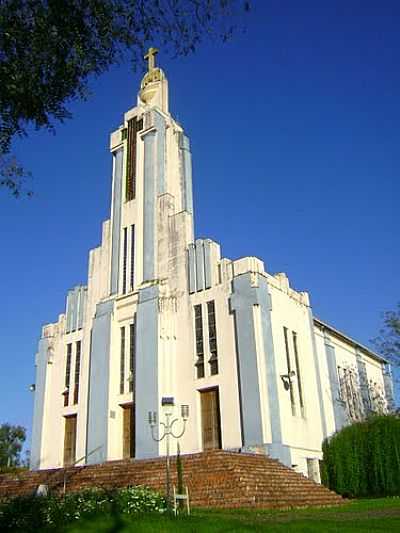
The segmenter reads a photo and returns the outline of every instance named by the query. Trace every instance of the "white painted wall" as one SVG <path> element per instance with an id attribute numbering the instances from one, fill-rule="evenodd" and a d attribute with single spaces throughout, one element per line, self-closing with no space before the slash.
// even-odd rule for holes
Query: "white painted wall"
<path id="1" fill-rule="evenodd" d="M 189 295 L 187 248 L 194 240 L 192 215 L 182 210 L 182 171 L 180 163 L 178 141 L 182 129 L 167 112 L 167 81 L 162 79 L 162 93 L 156 100 L 163 103 L 162 113 L 167 123 L 166 136 L 166 176 L 167 192 L 156 199 L 157 213 L 156 225 L 157 279 L 151 281 L 159 285 L 159 339 L 158 356 L 159 378 L 159 405 L 163 396 L 175 396 L 177 416 L 181 404 L 189 404 L 190 416 L 185 433 L 180 441 L 182 453 L 202 451 L 200 391 L 218 386 L 220 399 L 222 442 L 223 449 L 238 449 L 242 447 L 240 415 L 238 365 L 233 314 L 230 305 L 233 277 L 251 272 L 255 285 L 260 278 L 266 279 L 272 305 L 271 316 L 273 353 L 265 353 L 263 339 L 263 321 L 258 304 L 253 307 L 254 334 L 256 339 L 263 439 L 259 446 L 265 447 L 272 442 L 271 423 L 271 404 L 278 404 L 283 446 L 289 448 L 291 463 L 297 470 L 307 475 L 307 459 L 321 459 L 321 444 L 324 437 L 335 431 L 332 388 L 329 376 L 324 342 L 327 334 L 335 350 L 338 365 L 355 365 L 357 350 L 367 365 L 368 380 L 383 388 L 382 362 L 365 349 L 326 327 L 322 329 L 313 325 L 308 295 L 291 289 L 285 274 L 270 275 L 265 270 L 263 262 L 255 257 L 242 258 L 235 261 L 220 257 L 219 244 L 211 242 L 212 287 Z M 77 459 L 92 451 L 86 449 L 87 403 L 89 386 L 90 336 L 97 304 L 109 298 L 110 287 L 112 220 L 103 222 L 101 246 L 89 252 L 87 304 L 83 330 L 65 334 L 65 318 L 62 314 L 57 323 L 45 326 L 43 334 L 51 337 L 53 349 L 47 377 L 40 468 L 59 467 L 63 461 L 65 415 L 78 414 Z M 108 460 L 120 459 L 122 455 L 122 405 L 133 401 L 133 395 L 128 391 L 129 359 L 129 327 L 137 310 L 139 289 L 143 286 L 143 170 L 144 164 L 143 143 L 138 137 L 136 199 L 122 204 L 121 225 L 120 288 L 122 284 L 122 258 L 123 228 L 135 224 L 136 239 L 134 291 L 129 292 L 130 244 L 128 240 L 128 293 L 116 295 L 112 319 L 108 391 L 109 409 L 105 414 L 108 426 Z M 64 387 L 67 343 L 74 344 L 71 371 L 71 396 L 73 392 L 76 343 L 82 341 L 79 404 L 64 407 L 62 393 Z M 283 330 L 285 326 L 288 331 L 289 350 L 292 370 L 296 371 L 292 333 L 296 331 L 304 408 L 300 408 L 297 374 L 292 378 L 295 406 L 292 410 L 289 392 L 284 388 L 281 376 L 287 374 L 286 351 Z M 205 377 L 197 380 L 193 306 L 203 305 Z M 219 371 L 218 375 L 210 376 L 207 313 L 206 303 L 215 301 Z M 124 394 L 120 394 L 120 329 L 124 325 L 126 329 L 125 373 L 126 381 Z M 265 366 L 270 357 L 275 357 L 277 398 L 270 397 Z M 123 127 L 130 118 L 152 111 L 152 106 L 138 99 L 138 105 L 125 114 Z M 110 136 L 110 151 L 125 143 L 121 139 L 121 128 Z M 159 454 L 165 453 L 164 442 L 159 445 Z"/>

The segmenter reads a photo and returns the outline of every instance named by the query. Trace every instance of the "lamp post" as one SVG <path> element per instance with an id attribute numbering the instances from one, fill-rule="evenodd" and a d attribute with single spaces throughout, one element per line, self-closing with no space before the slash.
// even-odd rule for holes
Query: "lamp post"
<path id="1" fill-rule="evenodd" d="M 166 496 L 168 509 L 171 509 L 171 500 L 170 493 L 171 495 L 170 480 L 170 437 L 178 439 L 184 434 L 186 427 L 186 423 L 189 417 L 189 405 L 181 405 L 181 417 L 183 421 L 183 426 L 181 432 L 176 435 L 173 431 L 173 427 L 175 423 L 179 421 L 179 418 L 175 418 L 171 420 L 175 403 L 173 397 L 163 397 L 161 404 L 163 408 L 165 418 L 165 422 L 159 421 L 159 425 L 163 427 L 162 434 L 157 437 L 154 433 L 154 430 L 157 425 L 157 413 L 154 411 L 149 411 L 148 416 L 148 420 L 151 430 L 152 437 L 154 441 L 159 442 L 166 438 Z"/>

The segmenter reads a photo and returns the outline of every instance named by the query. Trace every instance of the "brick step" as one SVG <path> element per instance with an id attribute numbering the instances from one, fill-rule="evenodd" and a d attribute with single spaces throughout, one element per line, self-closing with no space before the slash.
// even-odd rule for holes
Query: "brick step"
<path id="1" fill-rule="evenodd" d="M 218 451 L 182 456 L 184 482 L 189 488 L 191 501 L 194 506 L 233 507 L 282 508 L 328 505 L 338 505 L 344 501 L 341 497 L 283 465 L 278 461 L 265 456 Z M 132 485 L 146 485 L 162 492 L 165 490 L 165 458 L 141 460 L 114 461 L 98 465 L 79 466 L 74 468 L 45 470 L 36 472 L 25 472 L 18 475 L 12 474 L 0 476 L 0 497 L 33 493 L 39 484 L 44 483 L 56 491 L 62 491 L 65 472 L 68 492 L 96 486 L 106 488 L 121 487 Z M 176 485 L 176 458 L 171 458 L 171 482 Z"/>

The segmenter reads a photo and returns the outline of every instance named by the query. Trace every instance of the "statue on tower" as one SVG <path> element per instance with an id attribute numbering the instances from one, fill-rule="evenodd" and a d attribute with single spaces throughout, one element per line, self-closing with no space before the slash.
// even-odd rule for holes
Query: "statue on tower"
<path id="1" fill-rule="evenodd" d="M 157 105 L 166 112 L 168 108 L 167 83 L 164 73 L 160 68 L 156 66 L 155 57 L 158 52 L 158 48 L 150 47 L 144 57 L 144 58 L 148 63 L 148 69 L 142 80 L 139 95 L 141 101 L 146 104 Z"/>
<path id="2" fill-rule="evenodd" d="M 154 70 L 155 66 L 155 57 L 158 52 L 158 49 L 153 47 L 150 47 L 147 53 L 144 57 L 144 59 L 148 60 L 148 72 L 152 72 Z"/>

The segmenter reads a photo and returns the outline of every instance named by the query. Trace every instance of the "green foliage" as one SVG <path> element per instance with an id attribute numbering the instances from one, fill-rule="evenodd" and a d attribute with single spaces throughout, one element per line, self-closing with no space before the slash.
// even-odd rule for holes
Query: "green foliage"
<path id="1" fill-rule="evenodd" d="M 176 465 L 177 473 L 177 490 L 179 494 L 183 494 L 184 489 L 183 480 L 183 467 L 181 458 L 180 453 L 180 447 L 178 442 L 177 447 Z"/>
<path id="2" fill-rule="evenodd" d="M 27 533 L 40 531 L 44 531 L 47 525 L 47 520 L 48 510 L 50 503 L 50 498 L 45 498 L 29 496 L 30 497 L 20 497 L 14 498 L 8 501 L 4 501 L 0 502 L 0 531 L 4 532 L 11 531 L 19 531 Z"/>
<path id="3" fill-rule="evenodd" d="M 19 466 L 21 461 L 21 453 L 23 444 L 26 438 L 26 431 L 24 427 L 20 426 L 15 426 L 5 423 L 0 426 L 0 469 Z"/>
<path id="4" fill-rule="evenodd" d="M 117 518 L 121 516 L 145 513 L 164 513 L 166 509 L 166 499 L 154 491 L 145 487 L 138 486 L 119 490 L 109 491 L 101 489 L 89 489 L 74 493 L 68 493 L 63 497 L 51 495 L 46 497 L 28 496 L 14 498 L 0 503 L 0 531 L 23 531 L 27 533 L 32 531 L 58 531 L 63 527 L 77 520 L 83 520 L 92 519 L 98 516 L 108 517 L 113 516 Z"/>
<path id="5" fill-rule="evenodd" d="M 167 508 L 165 498 L 158 493 L 145 487 L 131 487 L 118 491 L 116 501 L 118 510 L 123 513 L 130 514 L 145 512 L 151 512 L 164 513 Z"/>
<path id="6" fill-rule="evenodd" d="M 400 418 L 393 415 L 375 416 L 365 421 L 345 427 L 323 443 L 323 460 L 322 480 L 326 486 L 344 496 L 352 497 L 400 495 Z"/>
<path id="7" fill-rule="evenodd" d="M 88 98 L 88 80 L 105 72 L 112 65 L 129 57 L 134 68 L 142 64 L 145 48 L 149 45 L 158 45 L 171 55 L 186 55 L 194 50 L 204 38 L 218 36 L 224 40 L 232 34 L 233 16 L 237 11 L 249 10 L 248 2 L 240 0 L 128 0 L 69 0 L 65 2 L 54 0 L 3 0 L 0 5 L 0 184 L 6 187 L 16 196 L 20 194 L 25 172 L 20 166 L 4 161 L 10 154 L 12 138 L 25 136 L 29 125 L 37 129 L 44 128 L 54 130 L 54 121 L 64 121 L 72 116 L 67 106 L 72 99 Z"/>

